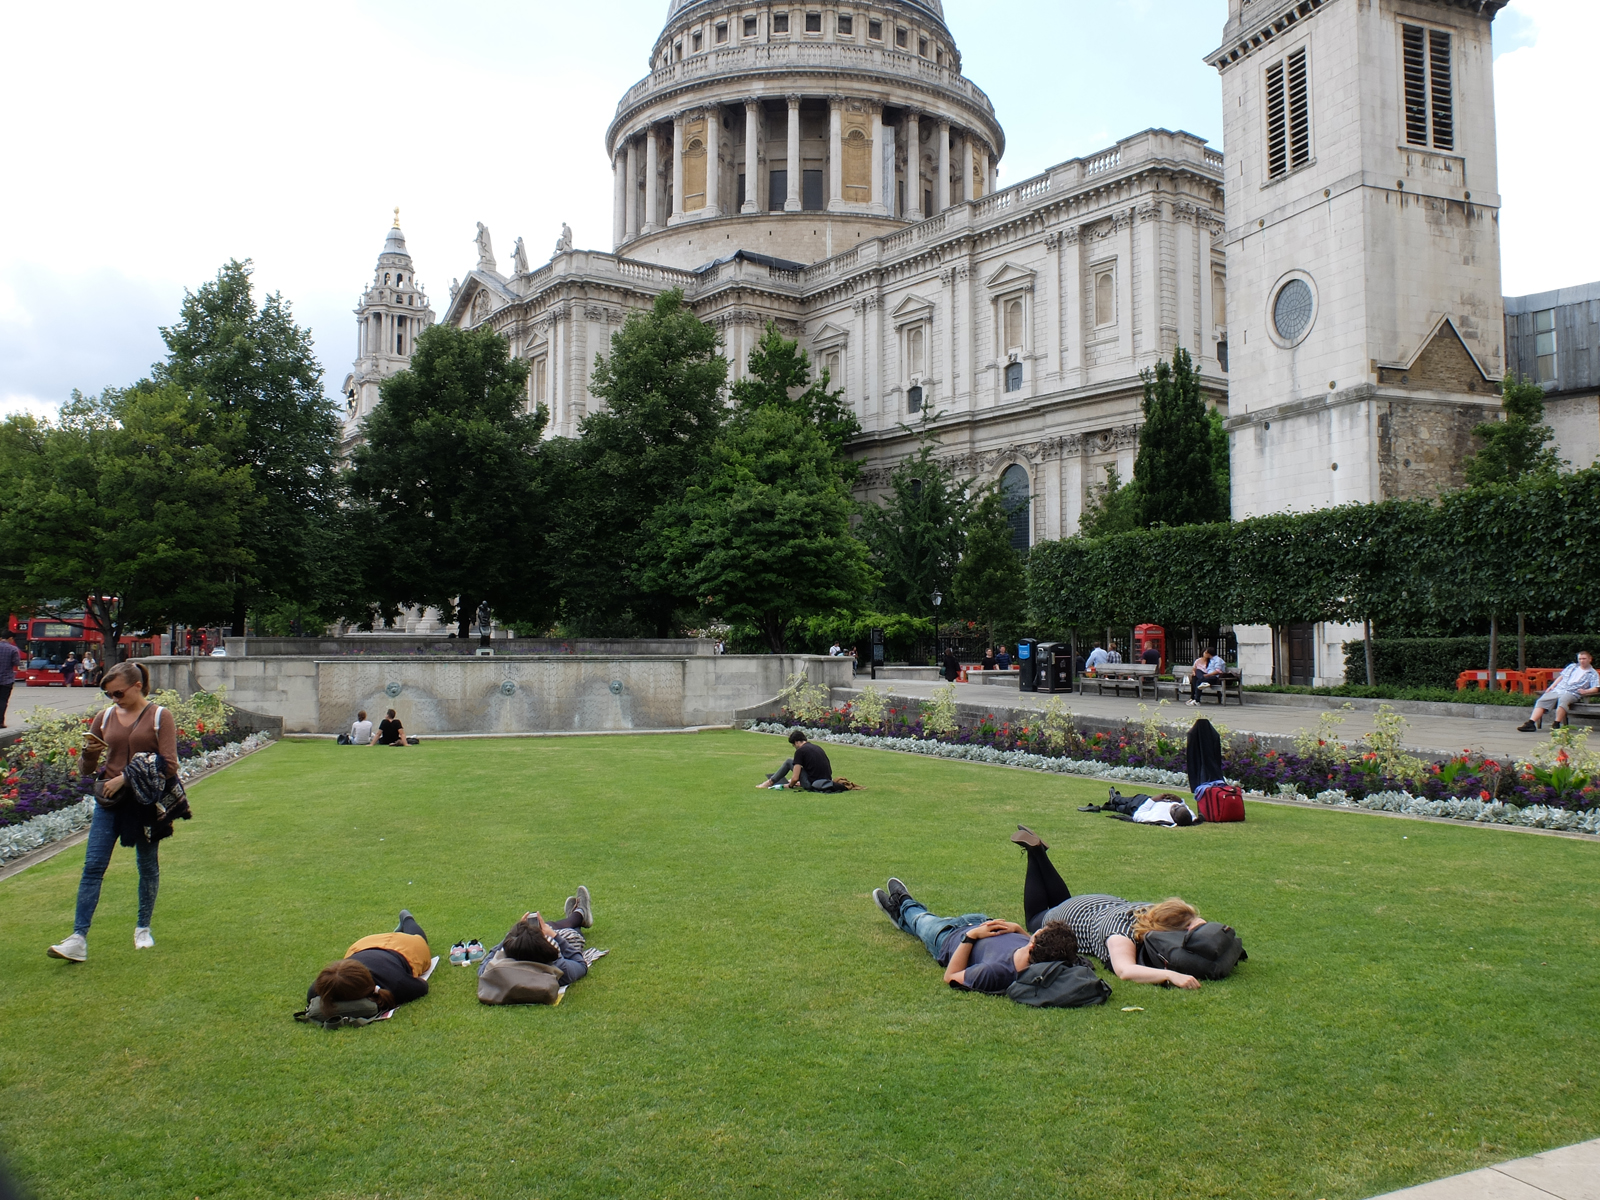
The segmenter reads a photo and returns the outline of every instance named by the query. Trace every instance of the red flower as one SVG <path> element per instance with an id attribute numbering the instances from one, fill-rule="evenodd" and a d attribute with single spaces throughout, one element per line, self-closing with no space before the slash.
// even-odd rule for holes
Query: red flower
<path id="1" fill-rule="evenodd" d="M 1480 792 L 1480 796 L 1483 802 L 1487 803 L 1491 801 L 1491 795 L 1485 790 Z"/>
<path id="2" fill-rule="evenodd" d="M 76 756 L 78 752 L 77 748 L 73 747 L 69 747 L 67 753 L 68 751 L 69 756 Z"/>
<path id="3" fill-rule="evenodd" d="M 203 721 L 198 721 L 196 727 L 198 731 L 203 734 L 205 731 L 205 725 Z"/>

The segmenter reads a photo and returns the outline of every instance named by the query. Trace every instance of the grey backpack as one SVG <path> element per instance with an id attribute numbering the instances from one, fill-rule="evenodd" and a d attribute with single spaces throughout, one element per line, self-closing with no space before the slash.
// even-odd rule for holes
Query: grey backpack
<path id="1" fill-rule="evenodd" d="M 1086 1007 L 1105 1003 L 1113 991 L 1084 959 L 1080 958 L 1073 962 L 1052 961 L 1033 964 L 1024 969 L 1005 994 L 1013 1001 L 1035 1007 Z"/>
<path id="2" fill-rule="evenodd" d="M 379 1006 L 376 1000 L 370 997 L 349 1001 L 341 1001 L 325 1006 L 320 996 L 313 996 L 306 1009 L 293 1014 L 296 1021 L 318 1024 L 324 1029 L 331 1030 L 346 1026 L 358 1027 L 370 1024 L 379 1014 Z"/>

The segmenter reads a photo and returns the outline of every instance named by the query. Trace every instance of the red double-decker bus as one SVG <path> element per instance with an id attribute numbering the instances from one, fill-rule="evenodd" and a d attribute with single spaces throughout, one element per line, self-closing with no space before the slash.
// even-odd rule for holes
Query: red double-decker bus
<path id="1" fill-rule="evenodd" d="M 99 630 L 86 622 L 85 614 L 78 612 L 55 617 L 25 617 L 12 614 L 7 628 L 19 635 L 25 663 L 18 673 L 20 681 L 31 687 L 68 686 L 66 675 L 62 668 L 71 654 L 79 664 L 90 650 L 102 666 L 108 665 L 103 649 L 103 637 Z M 141 657 L 159 654 L 162 649 L 160 635 L 123 635 L 118 643 L 126 657 Z M 74 675 L 71 686 L 86 686 L 80 670 Z"/>

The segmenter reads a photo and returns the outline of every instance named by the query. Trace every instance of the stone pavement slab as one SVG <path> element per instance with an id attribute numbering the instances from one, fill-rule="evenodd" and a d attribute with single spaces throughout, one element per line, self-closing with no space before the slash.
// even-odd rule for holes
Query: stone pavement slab
<path id="1" fill-rule="evenodd" d="M 27 728 L 27 719 L 36 707 L 49 707 L 62 714 L 95 711 L 110 703 L 98 687 L 28 687 L 19 683 L 12 691 L 6 715 L 6 725 L 0 728 L 0 736 L 19 734 Z"/>
<path id="2" fill-rule="evenodd" d="M 1450 755 L 1468 748 L 1501 758 L 1526 758 L 1540 743 L 1548 741 L 1548 734 L 1520 734 L 1515 728 L 1527 715 L 1521 708 L 1508 708 L 1505 723 L 1474 719 L 1407 714 L 1404 741 L 1410 749 Z M 1194 708 L 1180 702 L 1144 700 L 1146 710 L 1159 710 L 1164 720 L 1185 727 L 1202 715 L 1236 733 L 1256 733 L 1287 736 L 1316 727 L 1321 713 L 1316 709 L 1250 704 L 1247 693 L 1245 704 L 1220 706 L 1209 700 Z M 1058 697 L 1071 713 L 1138 723 L 1145 718 L 1138 700 L 1130 697 L 1062 694 Z M 1052 695 L 1017 691 L 996 685 L 956 684 L 958 702 L 972 706 L 1042 708 L 1052 699 Z M 1344 741 L 1354 741 L 1377 728 L 1374 712 L 1348 711 L 1338 733 Z M 892 689 L 896 696 L 929 699 L 941 684 L 902 679 L 878 681 L 879 690 Z M 856 689 L 872 681 L 864 673 L 855 678 Z M 1338 702 L 1332 698 L 1329 711 L 1338 711 Z"/>
<path id="3" fill-rule="evenodd" d="M 1372 1200 L 1553 1200 L 1600 1200 L 1600 1138 L 1386 1194 Z"/>

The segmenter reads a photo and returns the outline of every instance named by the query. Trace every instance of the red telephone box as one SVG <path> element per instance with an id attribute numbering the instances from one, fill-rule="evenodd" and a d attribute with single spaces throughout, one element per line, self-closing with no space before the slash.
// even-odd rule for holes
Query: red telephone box
<path id="1" fill-rule="evenodd" d="M 1139 624 L 1133 629 L 1133 657 L 1136 662 L 1144 663 L 1144 651 L 1148 648 L 1155 648 L 1159 655 L 1158 673 L 1165 674 L 1168 670 L 1166 641 L 1164 627 L 1152 624 Z"/>

